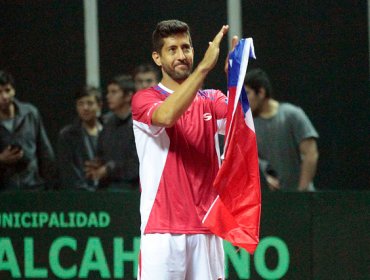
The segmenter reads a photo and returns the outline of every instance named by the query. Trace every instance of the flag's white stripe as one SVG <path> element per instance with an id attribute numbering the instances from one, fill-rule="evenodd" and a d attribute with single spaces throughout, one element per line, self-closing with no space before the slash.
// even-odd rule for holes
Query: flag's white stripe
<path id="1" fill-rule="evenodd" d="M 244 86 L 244 80 L 249 61 L 249 59 L 250 53 L 254 59 L 255 58 L 253 42 L 253 38 L 246 38 L 245 41 L 243 51 L 242 60 L 240 68 L 238 82 L 236 90 L 236 94 L 234 102 L 234 108 L 232 116 L 234 116 L 236 110 L 237 104 L 239 101 L 240 96 L 242 87 Z"/>
<path id="2" fill-rule="evenodd" d="M 245 115 L 245 121 L 247 126 L 254 132 L 255 132 L 254 124 L 252 115 L 251 110 L 250 108 L 249 108 Z"/>
<path id="3" fill-rule="evenodd" d="M 249 61 L 250 56 L 256 59 L 254 47 L 253 40 L 252 38 L 247 38 L 244 43 L 243 50 L 242 61 L 240 67 L 238 82 L 236 90 L 236 94 L 234 102 L 234 106 L 232 115 L 231 119 L 231 123 L 233 122 L 234 116 L 240 96 L 242 87 L 244 86 L 244 81 Z M 224 146 L 224 154 L 227 149 L 228 145 L 229 135 L 230 131 L 229 129 Z M 248 124 L 246 125 L 254 131 L 253 119 L 252 121 L 252 126 Z M 228 95 L 229 97 L 229 93 L 228 91 Z M 231 127 L 231 124 L 230 125 L 229 127 Z"/>

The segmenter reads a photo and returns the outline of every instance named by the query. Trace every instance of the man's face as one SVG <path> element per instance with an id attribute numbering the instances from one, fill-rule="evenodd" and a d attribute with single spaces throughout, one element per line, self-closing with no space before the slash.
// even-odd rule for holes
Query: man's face
<path id="1" fill-rule="evenodd" d="M 0 85 L 0 110 L 5 110 L 9 109 L 13 101 L 13 99 L 15 95 L 15 90 L 12 85 L 8 84 L 4 85 Z"/>
<path id="2" fill-rule="evenodd" d="M 176 81 L 182 81 L 186 79 L 191 73 L 193 65 L 194 52 L 192 47 L 190 43 L 190 39 L 187 33 L 180 33 L 163 39 L 164 43 L 160 53 L 153 52 L 153 57 L 157 65 L 162 66 L 162 72 L 166 74 Z"/>
<path id="3" fill-rule="evenodd" d="M 77 100 L 76 104 L 76 108 L 79 118 L 84 122 L 88 122 L 96 119 L 101 109 L 101 105 L 97 100 L 95 96 L 91 95 L 87 96 L 85 96 Z"/>
<path id="4" fill-rule="evenodd" d="M 116 84 L 112 83 L 114 84 L 109 84 L 107 88 L 107 96 L 106 96 L 109 109 L 114 112 L 120 109 L 128 103 L 129 103 L 131 99 L 131 95 L 129 94 L 125 94 L 121 88 Z"/>
<path id="5" fill-rule="evenodd" d="M 135 90 L 137 91 L 151 87 L 157 84 L 158 83 L 156 75 L 154 72 L 148 71 L 150 72 L 143 72 L 136 74 L 135 79 L 134 77 L 135 86 Z"/>
<path id="6" fill-rule="evenodd" d="M 247 94 L 250 107 L 252 112 L 254 116 L 258 116 L 262 110 L 262 108 L 264 100 L 264 94 L 257 94 L 256 91 L 251 88 L 247 85 L 245 87 Z"/>

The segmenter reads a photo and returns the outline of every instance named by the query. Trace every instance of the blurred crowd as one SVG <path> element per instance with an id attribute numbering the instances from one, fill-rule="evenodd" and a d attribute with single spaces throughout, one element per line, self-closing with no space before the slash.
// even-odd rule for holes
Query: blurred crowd
<path id="1" fill-rule="evenodd" d="M 106 102 L 110 111 L 102 116 L 103 97 L 100 89 L 90 86 L 83 87 L 74 93 L 74 105 L 76 109 L 76 119 L 60 130 L 56 145 L 51 145 L 44 127 L 42 119 L 38 110 L 34 105 L 20 101 L 16 97 L 16 88 L 13 76 L 8 71 L 0 71 L 0 191 L 56 189 L 61 190 L 67 189 L 92 191 L 99 190 L 125 191 L 139 189 L 139 166 L 132 127 L 131 108 L 131 98 L 136 91 L 155 85 L 159 82 L 160 74 L 157 68 L 150 64 L 144 64 L 136 67 L 132 75 L 122 74 L 113 77 L 107 84 Z"/>
<path id="2" fill-rule="evenodd" d="M 132 75 L 121 74 L 114 77 L 107 83 L 105 101 L 100 89 L 90 86 L 83 87 L 74 93 L 74 99 L 77 119 L 60 130 L 54 152 L 46 133 L 40 113 L 34 105 L 16 99 L 16 88 L 13 76 L 8 71 L 0 70 L 0 191 L 28 190 L 33 191 L 49 189 L 94 191 L 98 190 L 117 191 L 139 190 L 139 162 L 136 150 L 131 113 L 131 98 L 136 91 L 156 85 L 160 82 L 160 72 L 151 64 L 143 64 L 136 67 Z M 248 71 L 245 81 L 245 87 L 253 114 L 258 145 L 261 184 L 265 191 L 315 191 L 313 181 L 316 171 L 318 156 L 317 140 L 319 135 L 301 108 L 289 103 L 279 102 L 272 97 L 272 86 L 266 73 L 260 69 Z M 102 115 L 102 108 L 104 100 L 108 106 L 109 112 Z"/>

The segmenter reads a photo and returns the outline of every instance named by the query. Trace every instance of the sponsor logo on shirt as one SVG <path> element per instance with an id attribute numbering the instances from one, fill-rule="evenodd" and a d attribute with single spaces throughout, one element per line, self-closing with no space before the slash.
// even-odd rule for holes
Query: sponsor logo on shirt
<path id="1" fill-rule="evenodd" d="M 212 118 L 212 117 L 211 113 L 205 113 L 203 116 L 204 120 L 207 121 L 211 120 Z"/>

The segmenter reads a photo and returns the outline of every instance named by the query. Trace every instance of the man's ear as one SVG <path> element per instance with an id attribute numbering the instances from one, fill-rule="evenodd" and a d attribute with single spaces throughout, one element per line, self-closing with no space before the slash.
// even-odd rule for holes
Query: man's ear
<path id="1" fill-rule="evenodd" d="M 266 98 L 266 91 L 264 87 L 261 87 L 258 91 L 258 96 L 261 96 L 259 97 L 263 99 Z"/>
<path id="2" fill-rule="evenodd" d="M 152 53 L 152 58 L 154 62 L 155 62 L 157 66 L 162 66 L 161 61 L 160 54 L 158 52 L 154 51 Z"/>

